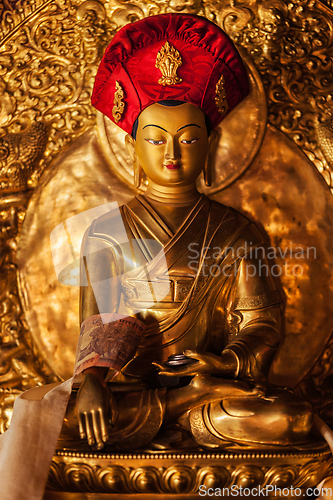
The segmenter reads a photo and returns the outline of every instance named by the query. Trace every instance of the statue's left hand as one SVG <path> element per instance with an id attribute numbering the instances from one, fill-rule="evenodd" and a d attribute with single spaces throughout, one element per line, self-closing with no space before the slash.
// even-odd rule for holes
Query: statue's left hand
<path id="1" fill-rule="evenodd" d="M 200 374 L 218 375 L 228 377 L 232 376 L 235 371 L 233 364 L 233 360 L 226 354 L 224 358 L 208 352 L 201 353 L 194 351 L 187 350 L 183 353 L 188 357 L 193 358 L 196 362 L 181 367 L 173 368 L 156 362 L 152 363 L 159 369 L 159 373 L 168 376 L 193 376 Z"/>
<path id="2" fill-rule="evenodd" d="M 84 374 L 84 380 L 78 392 L 76 402 L 76 410 L 78 418 L 80 435 L 81 439 L 87 438 L 88 444 L 98 449 L 102 449 L 109 436 L 109 412 L 111 408 L 111 422 L 114 426 L 116 419 L 116 414 L 117 408 L 115 399 L 104 380 L 89 371 Z"/>

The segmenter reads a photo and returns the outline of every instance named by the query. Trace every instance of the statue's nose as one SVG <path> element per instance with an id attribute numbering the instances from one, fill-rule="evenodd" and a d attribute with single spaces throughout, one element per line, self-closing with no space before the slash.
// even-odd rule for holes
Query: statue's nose
<path id="1" fill-rule="evenodd" d="M 167 142 L 167 146 L 165 156 L 166 159 L 173 160 L 177 160 L 181 158 L 181 154 L 180 149 L 178 142 L 174 139 L 172 139 Z"/>

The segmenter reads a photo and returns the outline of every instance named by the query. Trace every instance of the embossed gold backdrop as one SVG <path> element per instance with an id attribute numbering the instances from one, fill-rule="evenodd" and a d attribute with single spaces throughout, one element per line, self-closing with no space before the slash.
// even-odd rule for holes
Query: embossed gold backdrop
<path id="1" fill-rule="evenodd" d="M 333 183 L 331 138 L 333 13 L 329 6 L 312 0 L 285 2 L 281 0 L 229 2 L 225 1 L 107 1 L 31 0 L 27 2 L 5 3 L 1 11 L 0 74 L 1 99 L 0 104 L 1 247 L 0 262 L 1 284 L 1 362 L 0 366 L 1 406 L 0 423 L 2 432 L 8 425 L 14 399 L 22 390 L 70 375 L 78 330 L 78 289 L 58 284 L 52 266 L 49 236 L 54 227 L 76 213 L 109 201 L 127 202 L 135 193 L 131 185 L 131 166 L 121 144 L 121 134 L 99 116 L 96 125 L 96 114 L 90 104 L 90 96 L 98 62 L 109 39 L 123 25 L 149 15 L 181 11 L 203 15 L 220 25 L 241 49 L 249 68 L 252 88 L 251 95 L 242 108 L 224 122 L 212 188 L 208 193 L 217 200 L 239 208 L 261 224 L 268 233 L 272 245 L 283 250 L 276 260 L 279 265 L 296 265 L 294 248 L 316 247 L 316 259 L 302 262 L 304 270 L 303 276 L 280 276 L 286 298 L 286 339 L 274 364 L 272 378 L 280 382 L 297 385 L 319 408 L 330 399 L 329 382 L 332 372 L 330 357 L 333 344 L 329 337 L 333 327 L 330 303 L 333 291 L 331 250 L 332 246 Z"/>

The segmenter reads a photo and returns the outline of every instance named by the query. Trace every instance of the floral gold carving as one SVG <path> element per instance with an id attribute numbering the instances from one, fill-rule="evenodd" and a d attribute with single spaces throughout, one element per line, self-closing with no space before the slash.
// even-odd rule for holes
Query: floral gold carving
<path id="1" fill-rule="evenodd" d="M 115 123 L 118 123 L 120 120 L 124 111 L 125 105 L 123 101 L 124 96 L 124 92 L 121 86 L 117 80 L 116 82 L 116 88 L 114 96 L 114 105 L 112 111 L 112 113 Z"/>
<path id="2" fill-rule="evenodd" d="M 205 15 L 224 29 L 236 44 L 244 49 L 252 58 L 261 75 L 267 93 L 268 103 L 268 121 L 289 136 L 303 151 L 315 165 L 331 189 L 333 188 L 333 173 L 324 156 L 316 138 L 315 123 L 317 115 L 330 114 L 332 108 L 333 90 L 332 65 L 332 41 L 333 27 L 332 10 L 321 2 L 313 0 L 304 0 L 288 2 L 280 0 L 268 0 L 264 2 L 213 0 L 206 4 Z"/>
<path id="3" fill-rule="evenodd" d="M 1 343 L 0 362 L 0 433 L 4 432 L 8 427 L 11 419 L 12 407 L 15 399 L 21 392 L 35 386 L 56 380 L 45 362 L 39 357 L 37 348 L 27 327 L 18 295 L 17 278 L 17 260 L 16 256 L 18 240 L 28 201 L 28 191 L 21 193 L 7 194 L 0 199 L 0 325 L 0 339 Z"/>
<path id="4" fill-rule="evenodd" d="M 108 26 L 104 8 L 100 3 L 92 0 L 74 3 L 68 0 L 57 0 L 53 2 L 30 2 L 28 6 L 23 3 L 20 12 L 21 25 L 18 30 L 0 40 L 0 87 L 4 96 L 0 106 L 0 137 L 10 134 L 26 133 L 33 122 L 42 122 L 48 127 L 48 141 L 43 155 L 40 160 L 30 187 L 36 186 L 39 178 L 44 169 L 66 144 L 83 133 L 95 123 L 95 115 L 92 111 L 90 103 L 91 90 L 96 72 L 96 64 L 100 60 L 103 48 L 110 36 L 104 32 Z M 2 24 L 8 25 L 17 15 L 17 9 L 11 13 L 3 14 Z"/>
<path id="5" fill-rule="evenodd" d="M 228 110 L 228 106 L 225 89 L 225 85 L 224 76 L 222 75 L 216 85 L 216 93 L 215 102 L 218 109 L 219 114 L 223 116 L 225 116 Z"/>
<path id="6" fill-rule="evenodd" d="M 177 76 L 177 70 L 182 64 L 181 56 L 177 50 L 166 41 L 165 45 L 161 48 L 157 55 L 155 67 L 161 70 L 162 76 L 158 81 L 158 83 L 164 86 L 169 85 L 173 85 L 182 82 L 182 79 Z"/>
<path id="7" fill-rule="evenodd" d="M 47 139 L 46 128 L 44 124 L 38 122 L 30 127 L 28 130 L 20 134 L 8 134 L 0 139 L 0 188 L 3 193 L 20 191 L 26 189 L 33 180 L 34 171 L 33 166 L 43 154 Z"/>

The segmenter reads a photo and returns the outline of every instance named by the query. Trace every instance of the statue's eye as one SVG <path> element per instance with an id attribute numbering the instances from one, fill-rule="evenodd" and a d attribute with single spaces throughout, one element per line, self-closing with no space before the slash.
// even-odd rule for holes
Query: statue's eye
<path id="1" fill-rule="evenodd" d="M 147 139 L 145 140 L 151 144 L 156 145 L 160 145 L 164 144 L 164 141 L 162 140 L 155 140 L 151 139 Z"/>
<path id="2" fill-rule="evenodd" d="M 191 140 L 182 140 L 181 143 L 184 144 L 193 144 L 199 140 L 197 139 L 193 139 Z"/>

